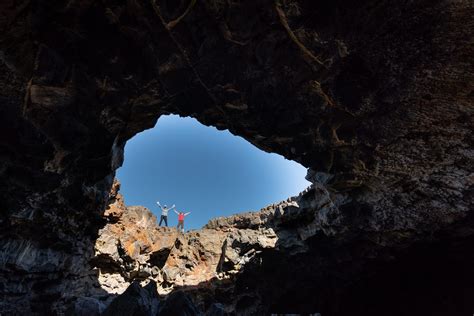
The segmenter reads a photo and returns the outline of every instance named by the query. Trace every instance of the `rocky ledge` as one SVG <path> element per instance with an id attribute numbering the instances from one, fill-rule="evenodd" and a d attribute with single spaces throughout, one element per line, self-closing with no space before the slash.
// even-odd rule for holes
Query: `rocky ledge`
<path id="1" fill-rule="evenodd" d="M 301 216 L 299 202 L 301 202 L 301 195 L 267 207 L 257 212 L 251 212 L 213 219 L 202 229 L 181 233 L 173 227 L 158 227 L 156 218 L 149 209 L 141 206 L 126 206 L 122 195 L 118 192 L 120 185 L 115 181 L 110 196 L 110 204 L 104 214 L 107 224 L 100 231 L 95 246 L 95 255 L 90 262 L 98 273 L 98 281 L 101 288 L 111 295 L 98 295 L 88 298 L 86 304 L 82 298 L 76 306 L 75 314 L 83 314 L 93 311 L 98 315 L 108 313 L 124 300 L 131 304 L 130 292 L 138 300 L 156 299 L 156 309 L 152 303 L 146 311 L 146 315 L 154 315 L 162 309 L 158 296 L 169 300 L 168 294 L 172 293 L 171 300 L 177 300 L 198 313 L 214 314 L 217 310 L 230 314 L 236 311 L 235 302 L 209 298 L 216 290 L 229 289 L 238 274 L 242 272 L 246 264 L 257 259 L 264 250 L 284 250 L 291 254 L 306 251 L 304 240 L 316 233 L 315 227 L 303 227 L 312 223 L 305 219 L 301 223 L 302 230 L 298 232 L 284 230 L 284 224 Z M 180 295 L 175 295 L 185 290 L 187 296 Z M 309 188 L 301 194 L 306 194 L 314 189 Z M 121 315 L 131 315 L 128 310 Z M 252 304 L 251 308 L 258 308 Z"/>
<path id="2" fill-rule="evenodd" d="M 380 293 L 371 293 L 380 301 L 372 303 L 372 314 L 382 312 L 386 304 L 393 305 L 407 292 L 414 296 L 406 299 L 416 310 L 428 302 L 422 300 L 418 305 L 415 290 L 428 290 L 430 278 L 437 278 L 437 283 L 449 285 L 458 282 L 461 277 L 471 278 L 468 266 L 474 262 L 474 257 L 465 255 L 461 249 L 472 244 L 472 239 L 464 236 L 471 234 L 455 224 L 443 233 L 460 235 L 456 242 L 440 245 L 453 256 L 449 258 L 438 256 L 439 235 L 434 235 L 429 243 L 421 232 L 428 230 L 424 222 L 414 220 L 409 223 L 417 229 L 394 230 L 387 232 L 374 217 L 381 216 L 359 209 L 357 227 L 345 226 L 346 215 L 339 211 L 340 201 L 321 184 L 312 185 L 297 196 L 257 211 L 212 219 L 202 229 L 180 233 L 173 227 L 158 227 L 156 217 L 146 208 L 139 206 L 125 206 L 123 198 L 118 192 L 119 184 L 115 182 L 110 195 L 110 204 L 104 214 L 107 224 L 100 231 L 95 247 L 95 255 L 91 261 L 97 272 L 100 288 L 108 293 L 77 300 L 74 312 L 81 315 L 130 315 L 139 311 L 142 315 L 239 315 L 279 313 L 322 313 L 332 315 L 345 315 L 352 310 L 360 314 L 372 298 L 360 296 L 359 287 L 372 290 L 378 283 Z M 448 288 L 443 291 L 437 291 L 436 295 L 453 299 L 447 292 L 456 291 Z M 439 276 L 439 269 L 451 269 L 457 265 L 458 270 Z M 394 274 L 387 277 L 387 270 Z M 300 285 L 301 291 L 293 291 Z M 460 310 L 470 307 L 464 304 Z"/>

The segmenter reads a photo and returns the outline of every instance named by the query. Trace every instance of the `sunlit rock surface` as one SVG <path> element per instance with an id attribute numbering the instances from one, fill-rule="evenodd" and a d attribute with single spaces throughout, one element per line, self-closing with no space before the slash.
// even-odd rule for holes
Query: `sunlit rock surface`
<path id="1" fill-rule="evenodd" d="M 377 272 L 386 266 L 391 267 L 394 274 L 407 273 L 406 267 L 393 267 L 401 264 L 394 256 L 417 240 L 416 231 L 381 231 L 374 214 L 359 214 L 359 226 L 347 228 L 345 215 L 340 212 L 338 207 L 344 200 L 338 200 L 320 184 L 313 184 L 297 196 L 282 202 L 267 206 L 259 211 L 212 219 L 202 229 L 180 234 L 175 228 L 158 227 L 156 217 L 147 208 L 136 206 L 128 207 L 124 205 L 123 198 L 117 191 L 119 187 L 116 181 L 111 194 L 111 204 L 103 215 L 110 220 L 100 232 L 96 244 L 96 254 L 92 261 L 100 271 L 99 282 L 102 288 L 112 294 L 121 294 L 128 288 L 148 297 L 150 283 L 154 284 L 154 296 L 161 295 L 161 305 L 173 291 L 185 291 L 182 304 L 200 314 L 212 315 L 217 308 L 219 313 L 238 314 L 266 314 L 272 312 L 289 312 L 284 302 L 285 298 L 294 301 L 299 297 L 305 298 L 293 308 L 309 313 L 319 311 L 316 306 L 323 306 L 325 311 L 332 310 L 345 313 L 350 309 L 331 305 L 333 297 L 352 285 L 343 282 L 372 273 L 377 279 Z M 408 266 L 419 274 L 419 259 L 441 259 L 425 245 L 427 258 L 408 252 L 409 259 L 418 261 Z M 420 231 L 425 223 L 412 221 L 412 225 Z M 116 298 L 118 304 L 122 304 L 130 294 Z M 362 230 L 369 235 L 370 239 L 360 238 Z M 317 301 L 309 299 L 316 293 L 320 297 Z M 373 268 L 375 258 L 379 258 L 378 266 Z M 352 299 L 346 298 L 346 304 L 354 304 Z M 446 264 L 446 262 L 435 262 L 433 266 Z M 300 285 L 303 292 L 293 290 Z M 141 290 L 139 285 L 146 286 L 148 290 Z M 109 298 L 104 304 L 108 304 L 113 300 Z"/>
<path id="2" fill-rule="evenodd" d="M 247 263 L 264 249 L 285 248 L 304 246 L 298 236 L 287 236 L 281 241 L 274 230 L 275 226 L 269 220 L 275 217 L 289 217 L 290 212 L 297 213 L 299 207 L 294 198 L 289 201 L 270 206 L 259 212 L 253 212 L 227 217 L 213 219 L 202 229 L 180 234 L 175 227 L 159 227 L 155 216 L 146 208 L 138 206 L 125 206 L 122 195 L 118 193 L 119 183 L 115 182 L 110 195 L 111 203 L 103 215 L 109 221 L 99 232 L 95 247 L 95 255 L 91 262 L 99 271 L 99 283 L 103 289 L 112 294 L 122 294 L 133 281 L 140 281 L 144 284 L 153 279 L 158 285 L 158 294 L 166 295 L 176 288 L 198 286 L 202 283 L 215 279 L 226 279 L 240 271 Z M 302 234 L 314 235 L 315 231 L 309 232 L 302 230 Z"/>

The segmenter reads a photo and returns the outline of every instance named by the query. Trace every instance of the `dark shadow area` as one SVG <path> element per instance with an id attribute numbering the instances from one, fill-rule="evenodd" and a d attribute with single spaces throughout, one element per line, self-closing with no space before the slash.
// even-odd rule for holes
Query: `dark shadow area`
<path id="1" fill-rule="evenodd" d="M 157 266 L 160 269 L 162 269 L 166 262 L 171 251 L 171 249 L 164 248 L 164 249 L 155 252 L 150 255 L 150 259 L 149 261 L 153 266 Z"/>
<path id="2" fill-rule="evenodd" d="M 429 315 L 438 316 L 451 315 L 456 316 L 471 315 L 474 311 L 474 272 L 472 268 L 474 264 L 474 254 L 465 251 L 474 246 L 474 236 L 450 241 L 416 244 L 404 250 L 393 250 L 386 253 L 386 260 L 377 260 L 361 257 L 362 253 L 358 252 L 353 245 L 337 245 L 328 240 L 317 240 L 317 244 L 307 253 L 290 257 L 284 253 L 276 251 L 264 251 L 260 256 L 256 257 L 232 280 L 211 280 L 192 287 L 175 288 L 174 292 L 185 291 L 193 297 L 199 297 L 200 305 L 196 306 L 203 311 L 209 311 L 215 304 L 234 305 L 237 314 L 309 314 L 318 312 L 324 315 L 369 315 L 406 316 Z M 345 261 L 341 259 L 344 253 Z"/>

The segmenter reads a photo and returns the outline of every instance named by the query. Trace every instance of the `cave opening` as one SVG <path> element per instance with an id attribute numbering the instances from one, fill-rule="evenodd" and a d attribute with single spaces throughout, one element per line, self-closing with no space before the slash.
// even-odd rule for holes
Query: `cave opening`
<path id="1" fill-rule="evenodd" d="M 311 184 L 305 178 L 307 172 L 306 168 L 277 154 L 262 151 L 241 137 L 235 136 L 227 130 L 220 131 L 213 127 L 204 126 L 195 119 L 188 117 L 184 118 L 176 115 L 165 115 L 160 117 L 154 128 L 139 133 L 127 142 L 125 149 L 125 159 L 122 167 L 117 170 L 117 177 L 121 183 L 121 192 L 127 205 L 141 205 L 148 208 L 160 219 L 161 210 L 155 202 L 160 201 L 162 205 L 176 205 L 176 210 L 192 213 L 186 219 L 186 229 L 198 229 L 207 223 L 210 219 L 221 216 L 226 216 L 244 211 L 255 211 L 267 205 L 281 201 L 298 194 Z M 177 216 L 171 211 L 168 215 L 168 226 L 174 226 L 177 222 Z"/>
<path id="2" fill-rule="evenodd" d="M 474 83 L 472 33 L 472 1 L 311 1 L 307 0 L 239 1 L 0 1 L 0 193 L 0 315 L 175 315 L 173 306 L 188 315 L 252 315 L 314 313 L 325 315 L 471 315 L 474 310 L 474 231 L 473 124 L 472 87 Z M 133 135 L 153 126 L 160 114 L 176 113 L 239 135 L 262 149 L 278 153 L 309 168 L 313 186 L 297 197 L 252 213 L 220 218 L 201 230 L 179 235 L 174 228 L 148 229 L 157 218 L 141 206 L 124 208 L 113 177 L 123 158 L 123 146 Z M 155 200 L 188 208 L 177 199 L 155 194 L 150 206 L 156 212 Z M 168 178 L 154 175 L 158 182 L 170 186 Z M 190 179 L 185 179 L 177 184 L 181 192 Z M 143 181 L 137 188 L 144 193 L 149 187 Z M 133 202 L 123 185 L 128 204 L 146 204 Z M 134 281 L 150 280 L 143 288 Z M 193 300 L 184 297 L 185 289 Z M 164 157 L 182 158 L 182 154 Z"/>

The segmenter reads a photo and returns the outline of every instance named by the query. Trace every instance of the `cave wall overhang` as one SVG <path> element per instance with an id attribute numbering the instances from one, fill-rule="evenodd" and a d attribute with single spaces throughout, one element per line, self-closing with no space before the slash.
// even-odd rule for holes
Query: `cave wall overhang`
<path id="1" fill-rule="evenodd" d="M 361 234 L 386 244 L 403 246 L 443 231 L 442 238 L 472 234 L 466 220 L 472 207 L 472 91 L 473 76 L 470 58 L 472 54 L 472 9 L 467 1 L 419 1 L 415 3 L 324 1 L 262 1 L 240 3 L 165 1 L 90 2 L 28 1 L 18 7 L 12 0 L 0 3 L 1 111 L 1 222 L 4 280 L 13 291 L 19 300 L 25 297 L 60 296 L 57 290 L 47 295 L 34 277 L 22 279 L 13 270 L 32 272 L 51 277 L 68 271 L 80 275 L 92 254 L 92 244 L 104 222 L 102 217 L 115 171 L 122 163 L 124 142 L 135 134 L 154 125 L 161 114 L 171 113 L 194 117 L 204 124 L 226 129 L 245 138 L 262 150 L 279 153 L 310 168 L 309 179 L 329 192 L 335 211 L 324 215 L 328 233 L 337 233 L 338 239 L 350 240 Z M 59 291 L 77 291 L 73 281 Z M 49 259 L 55 268 L 46 268 Z"/>

